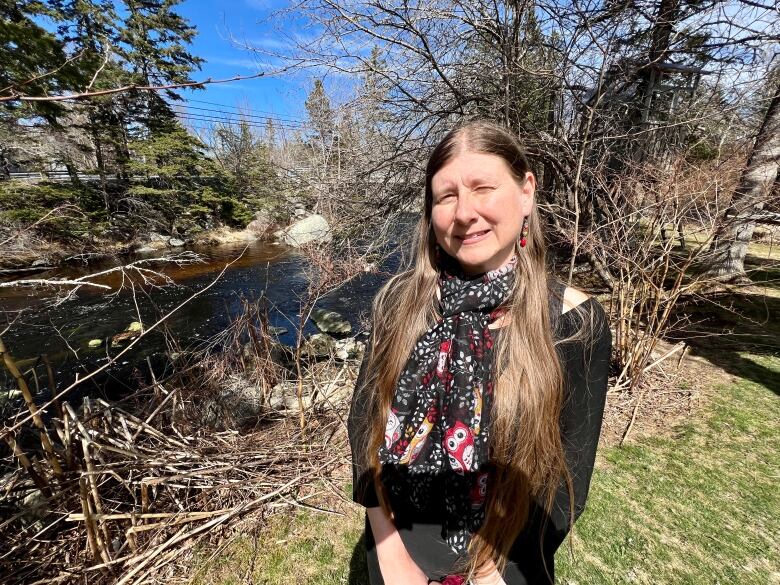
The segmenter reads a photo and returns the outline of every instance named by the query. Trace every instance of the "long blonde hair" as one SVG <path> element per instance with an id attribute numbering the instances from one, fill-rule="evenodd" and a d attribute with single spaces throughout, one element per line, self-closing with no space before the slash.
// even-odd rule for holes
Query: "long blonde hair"
<path id="1" fill-rule="evenodd" d="M 545 242 L 535 202 L 528 220 L 529 230 L 526 247 L 517 249 L 517 272 L 507 315 L 509 320 L 496 347 L 494 368 L 496 375 L 490 444 L 493 470 L 489 483 L 485 520 L 471 541 L 467 564 L 461 569 L 470 578 L 492 560 L 500 571 L 504 570 L 510 548 L 527 521 L 533 497 L 541 502 L 549 513 L 558 487 L 564 480 L 572 497 L 572 484 L 567 470 L 560 432 L 559 419 L 562 406 L 563 378 L 553 336 L 547 300 L 554 291 L 548 290 Z M 506 162 L 518 183 L 522 185 L 530 166 L 518 139 L 503 127 L 484 121 L 472 121 L 450 131 L 434 149 L 427 163 L 424 210 L 418 224 L 410 267 L 392 278 L 374 298 L 372 343 L 365 381 L 367 444 L 358 448 L 363 468 L 372 470 L 380 502 L 387 513 L 392 513 L 379 476 L 378 450 L 383 441 L 387 415 L 399 376 L 416 341 L 439 318 L 437 295 L 438 274 L 435 261 L 436 240 L 431 227 L 432 194 L 431 181 L 436 172 L 461 149 L 499 156 Z"/>

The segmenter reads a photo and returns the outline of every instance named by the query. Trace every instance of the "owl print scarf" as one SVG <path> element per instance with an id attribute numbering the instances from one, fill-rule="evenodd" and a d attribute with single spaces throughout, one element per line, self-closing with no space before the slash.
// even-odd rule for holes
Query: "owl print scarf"
<path id="1" fill-rule="evenodd" d="M 384 443 L 379 452 L 383 482 L 391 498 L 419 510 L 429 510 L 443 500 L 444 509 L 443 538 L 455 553 L 465 556 L 471 536 L 480 526 L 484 518 L 488 476 L 490 422 L 489 415 L 493 398 L 493 340 L 488 326 L 503 313 L 513 285 L 517 258 L 513 256 L 510 261 L 498 269 L 473 277 L 466 277 L 455 268 L 440 270 L 440 319 L 418 339 L 400 376 L 388 416 Z"/>

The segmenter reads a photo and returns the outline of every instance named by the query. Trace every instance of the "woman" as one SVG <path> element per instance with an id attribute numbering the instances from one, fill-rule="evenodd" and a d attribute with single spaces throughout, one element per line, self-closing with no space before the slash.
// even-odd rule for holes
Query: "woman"
<path id="1" fill-rule="evenodd" d="M 454 129 L 436 146 L 427 164 L 424 211 L 419 223 L 411 268 L 389 280 L 374 300 L 372 333 L 357 381 L 348 425 L 353 456 L 353 499 L 366 507 L 366 545 L 370 583 L 394 584 L 461 583 L 518 585 L 553 582 L 553 555 L 585 505 L 600 430 L 606 393 L 611 337 L 603 309 L 594 299 L 548 276 L 541 223 L 534 198 L 536 183 L 518 139 L 500 126 L 478 120 Z"/>

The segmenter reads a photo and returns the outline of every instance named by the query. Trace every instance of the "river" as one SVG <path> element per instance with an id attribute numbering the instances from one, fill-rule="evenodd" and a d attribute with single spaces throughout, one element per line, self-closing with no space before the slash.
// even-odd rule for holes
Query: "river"
<path id="1" fill-rule="evenodd" d="M 225 328 L 241 309 L 243 299 L 256 300 L 264 297 L 269 303 L 271 324 L 288 330 L 279 336 L 280 341 L 292 345 L 296 337 L 300 300 L 307 287 L 304 260 L 296 250 L 266 241 L 258 241 L 248 244 L 224 245 L 191 250 L 205 257 L 205 262 L 181 266 L 163 265 L 156 267 L 171 278 L 175 284 L 158 288 L 146 287 L 136 290 L 135 300 L 130 287 L 126 286 L 114 294 L 87 288 L 80 289 L 76 298 L 54 307 L 43 291 L 32 289 L 0 289 L 0 309 L 3 315 L 11 315 L 22 309 L 26 310 L 2 337 L 16 361 L 25 361 L 46 353 L 55 365 L 58 387 L 73 379 L 77 372 L 85 372 L 117 354 L 120 349 L 110 347 L 110 337 L 125 330 L 131 322 L 140 320 L 147 326 L 213 281 L 228 262 L 233 262 L 213 286 L 189 302 L 166 321 L 168 329 L 183 347 L 194 347 Z M 398 255 L 388 257 L 374 272 L 360 275 L 318 301 L 316 306 L 339 312 L 352 323 L 354 333 L 359 329 L 362 317 L 368 316 L 372 299 L 379 287 L 398 268 Z M 113 368 L 113 381 L 122 385 L 133 365 L 142 363 L 147 356 L 163 356 L 167 348 L 163 335 L 154 332 L 146 337 Z M 111 263 L 104 262 L 81 267 L 67 266 L 34 275 L 35 278 L 74 278 L 111 267 Z M 120 289 L 120 276 L 116 273 L 99 281 L 111 286 L 113 291 Z M 92 349 L 88 345 L 94 339 L 104 340 L 100 348 Z M 304 329 L 305 334 L 316 332 L 316 328 L 309 320 Z M 124 264 L 145 256 L 122 259 Z M 0 380 L 0 387 L 7 385 L 11 380 Z"/>

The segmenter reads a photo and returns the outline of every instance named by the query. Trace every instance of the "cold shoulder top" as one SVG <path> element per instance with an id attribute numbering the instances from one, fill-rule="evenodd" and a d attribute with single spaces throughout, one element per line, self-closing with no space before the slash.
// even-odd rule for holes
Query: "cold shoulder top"
<path id="1" fill-rule="evenodd" d="M 550 278 L 551 296 L 549 306 L 554 337 L 564 376 L 564 396 L 560 425 L 565 453 L 574 488 L 574 520 L 583 512 L 588 493 L 604 411 L 612 340 L 604 308 L 591 296 L 579 306 L 562 314 L 564 284 Z M 541 505 L 533 502 L 526 525 L 513 544 L 503 577 L 507 585 L 534 585 L 554 582 L 554 554 L 570 530 L 570 508 L 568 491 L 563 482 L 557 491 L 551 512 L 547 514 Z M 444 541 L 442 534 L 442 511 L 433 507 L 425 512 L 404 510 L 403 503 L 392 502 L 396 527 L 410 555 L 430 579 L 440 580 L 452 571 L 458 557 Z M 354 462 L 357 450 L 365 444 L 365 425 L 357 424 L 365 419 L 364 383 L 369 355 L 366 351 L 356 383 L 347 425 Z M 370 472 L 353 464 L 353 500 L 367 508 L 379 505 Z M 372 585 L 383 584 L 372 532 L 366 516 L 365 525 L 365 539 L 369 578 Z M 583 327 L 587 333 L 583 340 L 565 340 Z M 490 329 L 496 343 L 501 343 L 500 329 Z"/>

